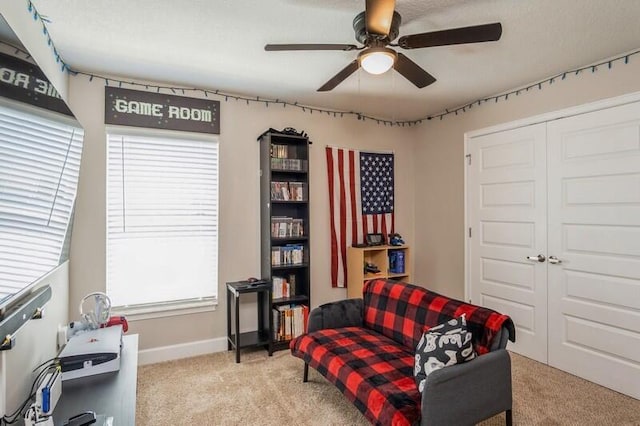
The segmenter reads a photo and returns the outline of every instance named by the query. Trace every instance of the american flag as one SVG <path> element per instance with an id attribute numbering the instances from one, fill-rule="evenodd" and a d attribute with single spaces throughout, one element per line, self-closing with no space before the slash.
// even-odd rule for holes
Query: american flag
<path id="1" fill-rule="evenodd" d="M 390 153 L 375 153 L 326 147 L 331 225 L 331 281 L 333 287 L 346 287 L 347 265 L 347 247 L 357 243 L 363 243 L 367 233 L 381 233 L 385 235 L 394 232 L 394 155 Z"/>

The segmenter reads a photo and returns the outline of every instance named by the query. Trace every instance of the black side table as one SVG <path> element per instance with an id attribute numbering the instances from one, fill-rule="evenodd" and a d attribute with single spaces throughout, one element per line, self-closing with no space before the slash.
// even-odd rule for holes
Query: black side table
<path id="1" fill-rule="evenodd" d="M 255 346 L 266 346 L 269 356 L 273 354 L 272 341 L 270 337 L 271 329 L 271 319 L 270 304 L 272 296 L 272 285 L 271 281 L 263 280 L 252 282 L 247 281 L 229 282 L 226 284 L 227 292 L 227 328 L 228 350 L 236 349 L 236 363 L 240 363 L 240 348 Z M 257 330 L 249 332 L 240 333 L 239 308 L 239 299 L 241 294 L 256 293 L 257 297 L 258 321 Z M 232 300 L 233 300 L 234 316 L 234 329 L 232 334 L 231 317 Z"/>

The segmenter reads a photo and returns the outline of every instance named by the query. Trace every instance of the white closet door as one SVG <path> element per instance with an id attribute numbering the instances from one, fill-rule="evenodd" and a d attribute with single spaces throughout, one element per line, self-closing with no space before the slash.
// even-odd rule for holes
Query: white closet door
<path id="1" fill-rule="evenodd" d="M 640 104 L 636 103 L 550 122 L 548 126 L 549 212 L 549 256 L 556 256 L 562 263 L 548 264 L 549 278 L 549 364 L 640 399 Z"/>
<path id="2" fill-rule="evenodd" d="M 547 300 L 546 285 L 547 263 L 534 260 L 537 255 L 546 255 L 547 238 L 546 221 L 546 136 L 545 123 L 472 138 L 468 145 L 472 160 L 467 173 L 468 221 L 472 229 L 469 247 L 469 279 L 472 302 L 509 315 L 516 325 L 516 344 L 508 346 L 513 351 L 542 362 L 547 362 Z"/>

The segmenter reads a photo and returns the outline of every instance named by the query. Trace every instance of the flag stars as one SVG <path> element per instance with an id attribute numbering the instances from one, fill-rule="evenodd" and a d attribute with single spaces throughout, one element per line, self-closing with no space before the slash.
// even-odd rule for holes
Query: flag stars
<path id="1" fill-rule="evenodd" d="M 394 192 L 393 183 L 393 154 L 382 154 L 360 153 L 360 179 L 363 214 L 376 214 L 391 213 L 393 210 L 393 198 Z"/>

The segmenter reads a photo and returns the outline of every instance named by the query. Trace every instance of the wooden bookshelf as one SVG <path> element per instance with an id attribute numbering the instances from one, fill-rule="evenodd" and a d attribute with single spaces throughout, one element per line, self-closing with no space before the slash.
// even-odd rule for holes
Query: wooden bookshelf
<path id="1" fill-rule="evenodd" d="M 410 249 L 407 245 L 397 246 L 386 246 L 381 246 L 365 247 L 361 248 L 357 247 L 347 247 L 347 296 L 350 298 L 362 298 L 362 290 L 364 282 L 371 279 L 380 278 L 394 279 L 402 281 L 409 281 L 411 265 Z M 371 273 L 365 272 L 364 263 L 370 263 L 377 266 L 380 272 L 376 273 Z M 398 269 L 397 253 L 401 253 L 405 267 Z M 396 264 L 393 264 L 393 259 L 395 255 L 395 259 Z"/>

